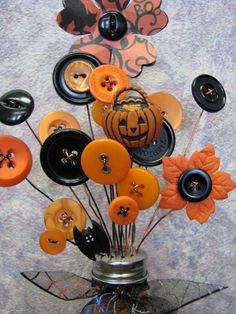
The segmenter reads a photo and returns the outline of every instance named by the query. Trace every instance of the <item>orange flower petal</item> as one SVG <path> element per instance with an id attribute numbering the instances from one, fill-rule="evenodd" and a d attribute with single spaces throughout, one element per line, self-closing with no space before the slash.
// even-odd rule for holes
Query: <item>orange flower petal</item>
<path id="1" fill-rule="evenodd" d="M 231 180 L 230 174 L 225 172 L 216 172 L 211 176 L 212 178 L 213 187 L 212 190 L 211 195 L 214 199 L 219 200 L 227 199 L 228 197 L 228 192 L 229 192 L 236 188 L 236 184 L 235 182 Z"/>
<path id="2" fill-rule="evenodd" d="M 169 184 L 162 190 L 161 195 L 161 199 L 159 205 L 160 208 L 166 209 L 179 210 L 183 208 L 184 208 L 187 203 L 187 201 L 183 199 L 180 195 L 176 184 Z"/>
<path id="3" fill-rule="evenodd" d="M 190 167 L 195 168 L 199 168 L 204 170 L 209 173 L 207 174 L 212 174 L 218 170 L 220 166 L 220 158 L 215 157 L 214 145 L 208 145 L 205 149 L 199 152 L 194 152 L 190 159 Z"/>
<path id="4" fill-rule="evenodd" d="M 175 158 L 171 157 L 164 157 L 163 160 L 163 176 L 168 182 L 173 183 L 177 183 L 180 176 L 184 171 L 188 169 L 189 165 L 189 161 L 183 156 L 180 155 Z"/>
<path id="5" fill-rule="evenodd" d="M 211 214 L 215 212 L 215 205 L 214 200 L 210 197 L 208 197 L 208 198 L 201 202 L 195 203 L 191 203 L 189 202 L 186 207 L 186 213 L 190 220 L 196 220 L 201 224 L 205 223 L 207 221 Z"/>

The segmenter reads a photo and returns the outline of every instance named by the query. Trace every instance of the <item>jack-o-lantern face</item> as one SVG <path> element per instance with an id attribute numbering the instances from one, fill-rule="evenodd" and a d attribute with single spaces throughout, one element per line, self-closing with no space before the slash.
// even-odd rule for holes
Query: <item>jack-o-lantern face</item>
<path id="1" fill-rule="evenodd" d="M 116 140 L 125 146 L 129 148 L 143 147 L 149 144 L 153 141 L 156 140 L 160 132 L 162 125 L 162 118 L 161 114 L 159 110 L 156 106 L 148 105 L 143 99 L 139 98 L 129 98 L 121 101 L 116 105 L 115 103 L 113 110 L 109 110 L 103 114 L 103 128 L 106 135 L 108 137 Z"/>

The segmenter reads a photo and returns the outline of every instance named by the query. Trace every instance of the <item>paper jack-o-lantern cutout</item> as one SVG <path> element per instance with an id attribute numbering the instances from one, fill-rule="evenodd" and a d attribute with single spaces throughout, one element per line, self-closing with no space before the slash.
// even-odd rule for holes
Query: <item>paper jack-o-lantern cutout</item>
<path id="1" fill-rule="evenodd" d="M 150 144 L 153 141 L 157 139 L 162 127 L 162 115 L 158 108 L 150 103 L 148 96 L 143 90 L 135 86 L 131 86 L 118 92 L 115 99 L 113 109 L 107 110 L 103 116 L 103 128 L 106 135 L 108 137 L 118 141 L 125 146 L 129 148 L 143 147 Z M 143 97 L 128 97 L 119 101 L 120 95 L 126 91 L 136 91 Z"/>

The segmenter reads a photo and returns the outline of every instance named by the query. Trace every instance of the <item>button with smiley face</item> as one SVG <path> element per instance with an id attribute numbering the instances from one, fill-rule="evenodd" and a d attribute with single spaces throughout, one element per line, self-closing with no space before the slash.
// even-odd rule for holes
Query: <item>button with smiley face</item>
<path id="1" fill-rule="evenodd" d="M 112 201 L 109 206 L 109 215 L 111 219 L 115 224 L 122 225 L 127 225 L 133 223 L 136 219 L 139 213 L 139 207 L 136 201 L 133 199 L 127 196 L 119 196 Z"/>
<path id="2" fill-rule="evenodd" d="M 34 106 L 34 102 L 33 98 L 28 92 L 23 90 L 17 89 L 18 90 L 13 90 L 8 92 L 1 96 L 0 101 L 0 122 L 1 122 L 7 125 L 15 125 L 20 124 L 28 119 L 32 112 L 33 112 Z"/>
<path id="3" fill-rule="evenodd" d="M 160 192 L 160 188 L 159 183 L 157 179 L 150 171 L 140 168 L 133 168 L 129 170 L 128 175 L 122 181 L 117 184 L 117 192 L 119 196 L 127 196 L 135 200 L 138 205 L 140 210 L 146 209 L 152 206 L 157 200 Z"/>
<path id="4" fill-rule="evenodd" d="M 101 62 L 94 56 L 84 52 L 78 52 L 76 53 L 72 53 L 65 56 L 56 64 L 53 74 L 53 80 L 54 86 L 57 92 L 62 98 L 70 103 L 77 105 L 82 105 L 87 104 L 93 101 L 94 99 L 90 92 L 88 82 L 90 76 L 96 67 L 100 66 Z"/>
<path id="5" fill-rule="evenodd" d="M 59 130 L 68 129 L 80 129 L 80 125 L 79 122 L 74 116 L 67 112 L 62 111 L 59 111 L 55 112 L 51 112 L 44 116 L 41 120 L 39 126 L 39 137 L 42 143 L 46 140 L 47 137 L 53 133 Z"/>
<path id="6" fill-rule="evenodd" d="M 115 96 L 119 90 L 123 90 L 125 88 L 129 86 L 128 77 L 124 71 L 117 67 L 113 65 L 103 65 L 96 68 L 91 74 L 89 80 L 89 84 L 90 90 L 95 99 L 107 104 L 113 104 Z"/>
<path id="7" fill-rule="evenodd" d="M 52 255 L 56 255 L 61 253 L 65 250 L 66 244 L 66 239 L 65 234 L 61 231 L 57 229 L 53 228 L 55 229 L 49 229 L 45 231 L 40 235 L 39 244 L 42 250 L 46 253 Z"/>
<path id="8" fill-rule="evenodd" d="M 192 86 L 192 93 L 194 98 L 197 103 L 202 109 L 212 113 L 220 111 L 225 106 L 226 102 L 226 94 L 224 89 L 221 83 L 215 78 L 209 75 L 200 75 L 193 81 Z"/>
<path id="9" fill-rule="evenodd" d="M 26 144 L 18 138 L 8 135 L 2 135 L 0 138 L 0 186 L 12 186 L 17 184 L 24 180 L 28 175 L 32 167 L 32 155 L 30 150 Z"/>
<path id="10" fill-rule="evenodd" d="M 89 144 L 84 150 L 81 157 L 81 162 L 82 168 L 84 172 L 89 178 L 98 183 L 103 184 L 115 184 L 123 180 L 123 179 L 127 174 L 131 166 L 131 160 L 128 151 L 119 143 L 113 140 L 109 139 L 96 139 Z"/>
<path id="11" fill-rule="evenodd" d="M 51 203 L 46 210 L 44 214 L 44 219 L 45 225 L 47 229 L 54 228 L 58 229 L 65 233 L 67 239 L 72 241 L 73 237 L 73 229 L 75 225 L 81 232 L 85 228 L 86 224 L 86 214 L 84 210 L 79 203 L 71 199 L 65 198 L 63 199 L 59 199 Z"/>
<path id="12" fill-rule="evenodd" d="M 65 130 L 58 131 L 52 134 L 47 138 L 43 144 L 41 149 L 40 156 L 41 165 L 47 176 L 57 183 L 63 185 L 69 186 L 73 186 L 81 184 L 86 182 L 88 178 L 84 173 L 81 166 L 81 155 L 86 146 L 92 141 L 89 136 L 83 132 L 78 130 L 72 129 L 63 129 Z"/>

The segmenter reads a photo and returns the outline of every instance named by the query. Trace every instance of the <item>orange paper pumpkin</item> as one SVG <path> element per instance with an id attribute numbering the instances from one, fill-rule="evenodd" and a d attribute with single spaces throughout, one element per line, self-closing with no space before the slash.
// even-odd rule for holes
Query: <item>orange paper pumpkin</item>
<path id="1" fill-rule="evenodd" d="M 113 109 L 106 111 L 103 116 L 103 128 L 106 135 L 110 138 L 116 140 L 128 148 L 133 148 L 142 147 L 148 145 L 153 141 L 156 140 L 160 132 L 162 125 L 162 114 L 156 106 L 151 105 L 147 94 L 138 87 L 132 86 L 124 89 L 117 94 Z M 143 97 L 129 97 L 118 101 L 119 96 L 126 91 L 136 91 Z"/>

